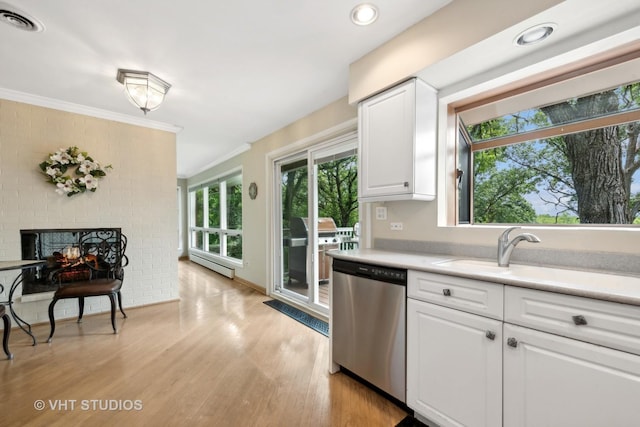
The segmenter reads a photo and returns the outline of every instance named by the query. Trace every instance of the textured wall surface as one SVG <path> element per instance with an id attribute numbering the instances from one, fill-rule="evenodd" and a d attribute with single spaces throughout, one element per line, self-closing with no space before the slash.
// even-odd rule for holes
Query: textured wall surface
<path id="1" fill-rule="evenodd" d="M 176 136 L 172 133 L 0 99 L 0 260 L 20 259 L 20 230 L 36 228 L 67 228 L 120 227 L 128 237 L 127 253 L 131 262 L 125 271 L 125 283 L 122 291 L 124 308 L 178 299 L 177 272 L 178 221 L 176 205 Z M 113 168 L 99 183 L 99 187 L 95 193 L 88 192 L 70 197 L 58 195 L 54 188 L 39 171 L 38 164 L 47 159 L 48 154 L 70 146 L 77 146 L 103 165 L 111 164 Z M 21 302 L 18 294 L 16 310 L 28 322 L 48 322 L 47 309 L 51 295 L 37 301 Z M 109 311 L 109 298 L 99 297 L 86 299 L 85 314 Z M 61 318 L 77 316 L 77 303 L 72 299 L 56 304 L 56 317 Z M 7 288 L 16 276 L 16 271 L 0 272 L 0 282 Z M 0 299 L 5 300 L 7 289 Z"/>

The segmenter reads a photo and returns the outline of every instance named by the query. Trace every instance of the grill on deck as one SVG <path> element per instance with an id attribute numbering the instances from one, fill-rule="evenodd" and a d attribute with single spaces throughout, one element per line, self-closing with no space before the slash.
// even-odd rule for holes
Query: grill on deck
<path id="1" fill-rule="evenodd" d="M 307 266 L 312 266 L 310 257 L 313 251 L 309 247 L 309 235 L 308 218 L 295 217 L 291 219 L 290 224 L 289 255 L 289 281 L 295 280 L 303 284 L 308 284 Z M 321 282 L 329 280 L 330 268 L 331 262 L 326 255 L 327 250 L 338 249 L 341 237 L 337 235 L 338 230 L 333 218 L 318 218 L 318 252 L 319 278 Z"/>

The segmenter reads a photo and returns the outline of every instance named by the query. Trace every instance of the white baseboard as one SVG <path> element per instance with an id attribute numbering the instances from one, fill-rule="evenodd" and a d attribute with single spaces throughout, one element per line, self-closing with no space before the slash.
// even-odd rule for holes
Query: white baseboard
<path id="1" fill-rule="evenodd" d="M 200 257 L 194 254 L 190 254 L 190 260 L 212 270 L 229 278 L 233 279 L 235 275 L 235 269 L 226 266 L 211 260 Z"/>

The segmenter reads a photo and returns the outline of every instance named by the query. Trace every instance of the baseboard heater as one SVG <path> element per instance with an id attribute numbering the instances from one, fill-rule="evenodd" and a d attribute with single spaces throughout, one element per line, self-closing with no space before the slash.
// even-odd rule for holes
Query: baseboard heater
<path id="1" fill-rule="evenodd" d="M 235 269 L 209 259 L 201 257 L 195 254 L 190 254 L 190 260 L 212 270 L 229 278 L 233 279 L 235 275 Z"/>

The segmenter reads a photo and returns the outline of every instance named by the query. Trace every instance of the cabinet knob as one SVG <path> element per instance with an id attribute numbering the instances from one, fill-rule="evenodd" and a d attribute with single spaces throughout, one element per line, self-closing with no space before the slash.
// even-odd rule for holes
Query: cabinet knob
<path id="1" fill-rule="evenodd" d="M 451 296 L 451 290 L 447 288 L 445 288 L 444 290 L 443 288 L 443 292 L 442 290 L 444 296 Z"/>
<path id="2" fill-rule="evenodd" d="M 572 316 L 573 321 L 575 325 L 587 325 L 588 322 L 587 321 L 585 317 L 581 315 L 575 315 L 577 316 Z"/>
<path id="3" fill-rule="evenodd" d="M 485 332 L 487 333 L 485 334 L 488 339 L 493 341 L 496 337 L 496 336 L 495 332 L 489 330 Z"/>
<path id="4" fill-rule="evenodd" d="M 405 188 L 408 188 L 409 186 L 409 182 L 406 182 L 406 180 L 403 184 Z"/>
<path id="5" fill-rule="evenodd" d="M 507 345 L 513 348 L 515 348 L 518 346 L 518 342 L 516 338 L 510 337 L 507 341 Z"/>

